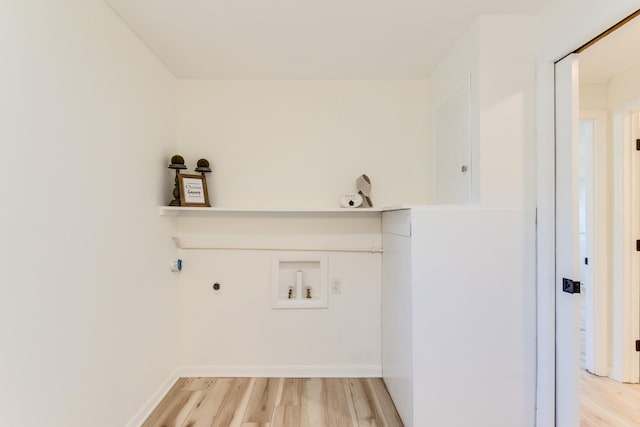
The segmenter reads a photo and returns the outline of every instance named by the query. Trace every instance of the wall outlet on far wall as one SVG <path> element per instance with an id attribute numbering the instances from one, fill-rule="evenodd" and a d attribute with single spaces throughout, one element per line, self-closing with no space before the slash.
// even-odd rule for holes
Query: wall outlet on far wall
<path id="1" fill-rule="evenodd" d="M 331 293 L 334 294 L 340 294 L 342 291 L 342 283 L 340 278 L 333 278 L 331 281 Z"/>

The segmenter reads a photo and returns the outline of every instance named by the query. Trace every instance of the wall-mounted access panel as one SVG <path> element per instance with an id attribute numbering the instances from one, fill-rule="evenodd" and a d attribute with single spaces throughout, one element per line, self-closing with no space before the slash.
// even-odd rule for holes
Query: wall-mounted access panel
<path id="1" fill-rule="evenodd" d="M 271 308 L 327 308 L 328 304 L 328 255 L 315 253 L 279 253 L 272 256 L 271 293 Z"/>

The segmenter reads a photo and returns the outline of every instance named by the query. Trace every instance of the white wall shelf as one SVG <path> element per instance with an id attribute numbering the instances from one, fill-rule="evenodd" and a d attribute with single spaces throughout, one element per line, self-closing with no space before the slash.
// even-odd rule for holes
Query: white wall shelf
<path id="1" fill-rule="evenodd" d="M 197 207 L 183 207 L 163 206 L 159 208 L 160 216 L 182 216 L 209 215 L 213 216 L 224 213 L 254 213 L 259 214 L 284 213 L 282 214 L 295 213 L 324 214 L 322 213 L 353 215 L 375 213 L 379 213 L 390 208 L 229 208 L 213 207 L 209 208 Z"/>

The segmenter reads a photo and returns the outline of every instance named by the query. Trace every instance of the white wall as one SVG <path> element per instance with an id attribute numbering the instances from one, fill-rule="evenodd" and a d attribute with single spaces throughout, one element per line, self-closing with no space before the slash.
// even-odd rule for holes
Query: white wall
<path id="1" fill-rule="evenodd" d="M 404 203 L 424 203 L 427 199 L 427 81 L 245 81 L 180 80 L 178 92 L 178 132 L 180 149 L 191 169 L 199 157 L 206 157 L 211 161 L 214 171 L 208 180 L 213 205 L 229 207 L 338 207 L 341 194 L 355 191 L 355 178 L 364 173 L 372 179 L 374 205 L 380 206 Z"/>
<path id="2" fill-rule="evenodd" d="M 176 280 L 167 269 L 168 261 L 173 252 L 169 222 L 157 215 L 157 206 L 167 200 L 170 177 L 165 165 L 174 148 L 175 80 L 101 0 L 13 0 L 0 2 L 0 49 L 3 61 L 0 73 L 0 173 L 4 184 L 0 206 L 0 261 L 3 272 L 0 284 L 0 426 L 123 426 L 176 367 Z"/>
<path id="3" fill-rule="evenodd" d="M 214 170 L 207 181 L 214 206 L 237 207 L 338 207 L 341 194 L 355 191 L 355 179 L 364 172 L 372 179 L 374 206 L 408 203 L 424 203 L 427 199 L 427 81 L 232 81 L 180 80 L 178 94 L 178 132 L 181 151 L 191 169 L 199 157 L 208 157 Z M 341 277 L 344 289 L 342 295 L 330 295 L 328 310 L 271 310 L 269 296 L 271 252 L 188 250 L 180 252 L 186 264 L 180 280 L 180 365 L 227 371 L 234 365 L 237 373 L 268 372 L 283 369 L 291 375 L 336 374 L 351 375 L 380 373 L 380 282 L 381 256 L 369 254 L 330 254 L 330 277 Z M 363 247 L 380 244 L 380 218 L 364 222 L 337 218 L 303 218 L 255 217 L 213 220 L 180 219 L 181 232 L 202 233 L 214 242 L 250 246 L 295 247 L 301 245 Z M 222 281 L 223 291 L 214 294 L 210 288 L 214 280 Z"/>
<path id="4" fill-rule="evenodd" d="M 609 88 L 608 83 L 581 83 L 579 89 L 579 94 L 580 110 L 608 110 L 608 94 Z"/>
<path id="5" fill-rule="evenodd" d="M 271 262 L 273 251 L 184 249 L 179 252 L 185 268 L 180 275 L 179 316 L 179 362 L 192 374 L 200 375 L 351 376 L 379 376 L 381 367 L 381 255 L 369 253 L 329 253 L 329 278 L 339 278 L 342 282 L 342 294 L 329 294 L 328 309 L 272 309 L 270 298 Z M 362 248 L 381 247 L 380 215 L 376 213 L 359 214 L 332 215 L 297 214 L 281 215 L 247 214 L 219 215 L 214 218 L 180 218 L 178 226 L 184 241 L 205 245 L 240 247 L 303 248 Z M 214 282 L 220 283 L 221 289 L 217 293 L 211 288 Z"/>
<path id="6" fill-rule="evenodd" d="M 533 51 L 535 43 L 535 16 L 481 16 L 478 21 L 479 29 L 479 108 L 480 158 L 479 197 L 480 203 L 487 206 L 530 207 L 535 206 L 535 168 L 530 160 L 535 157 L 534 138 L 534 115 L 535 62 Z"/>
<path id="7" fill-rule="evenodd" d="M 613 110 L 620 108 L 623 104 L 636 103 L 640 97 L 640 79 L 638 76 L 640 72 L 640 68 L 634 68 L 625 71 L 611 79 L 609 83 L 609 89 L 608 96 L 609 108 Z"/>
<path id="8" fill-rule="evenodd" d="M 470 99 L 471 203 L 489 206 L 530 207 L 534 205 L 535 171 L 531 160 L 534 156 L 534 64 L 535 18 L 531 16 L 511 16 L 481 16 L 469 28 L 450 52 L 436 68 L 429 78 L 429 119 L 433 120 L 434 110 L 465 85 L 470 85 Z M 431 155 L 431 165 L 440 160 Z"/>
<path id="9" fill-rule="evenodd" d="M 433 120 L 433 110 L 454 93 L 465 81 L 470 82 L 470 118 L 471 140 L 472 204 L 493 207 L 528 208 L 535 206 L 535 124 L 534 120 L 535 60 L 534 54 L 536 21 L 534 16 L 481 16 L 469 29 L 450 53 L 438 66 L 429 79 L 430 119 Z M 510 287 L 502 297 L 509 299 L 495 305 L 495 314 L 514 319 L 510 326 L 514 328 L 509 333 L 522 338 L 515 347 L 511 347 L 514 365 L 510 368 L 512 375 L 502 380 L 523 393 L 510 395 L 511 403 L 508 409 L 499 407 L 504 398 L 497 397 L 508 385 L 501 386 L 496 383 L 487 389 L 487 399 L 494 399 L 501 422 L 522 425 L 533 425 L 535 401 L 535 360 L 533 354 L 535 347 L 535 293 L 532 280 L 535 261 L 533 256 L 522 257 L 522 269 L 513 274 Z M 519 232 L 511 235 L 508 244 L 524 248 L 525 253 L 533 251 L 536 242 L 532 233 L 533 221 L 532 215 Z M 494 346 L 489 346 L 487 354 L 492 361 L 500 360 L 505 353 Z M 422 381 L 415 390 L 431 391 L 429 384 Z M 477 318 L 479 322 L 490 320 L 485 316 Z M 431 161 L 440 161 L 433 156 Z M 483 364 L 478 370 L 486 368 Z"/>

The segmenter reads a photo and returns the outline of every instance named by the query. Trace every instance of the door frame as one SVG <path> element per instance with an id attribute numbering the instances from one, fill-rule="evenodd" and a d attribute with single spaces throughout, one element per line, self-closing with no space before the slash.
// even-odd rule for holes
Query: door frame
<path id="1" fill-rule="evenodd" d="M 590 372 L 600 376 L 608 376 L 610 372 L 609 350 L 611 338 L 609 334 L 609 310 L 610 270 L 612 261 L 608 256 L 611 247 L 609 225 L 611 221 L 609 208 L 612 204 L 612 200 L 608 200 L 609 192 L 609 172 L 608 115 L 608 110 L 580 110 L 580 121 L 594 121 L 594 142 L 591 155 L 592 167 L 591 208 L 591 221 L 587 223 L 587 233 L 591 235 L 592 251 L 589 257 L 589 263 L 592 267 L 592 282 L 601 284 L 596 288 L 592 286 L 588 294 L 592 300 L 585 303 L 592 307 L 593 313 L 591 319 L 591 336 L 587 335 L 587 349 L 592 346 L 591 359 L 587 353 L 586 365 Z M 592 221 L 595 217 L 599 221 Z"/>
<path id="2" fill-rule="evenodd" d="M 586 7 L 576 11 L 571 9 L 571 18 L 582 24 L 571 31 L 564 31 L 562 38 L 554 37 L 552 41 L 539 48 L 536 63 L 536 119 L 536 194 L 537 198 L 536 221 L 537 226 L 536 239 L 536 263 L 537 285 L 536 293 L 537 337 L 536 406 L 535 427 L 555 427 L 556 394 L 555 389 L 555 254 L 555 157 L 554 64 L 566 55 L 576 51 L 576 47 L 582 46 L 612 28 L 611 23 L 620 22 L 637 11 L 637 5 L 618 4 L 600 8 L 596 14 Z M 553 30 L 560 30 L 561 26 L 547 19 L 546 25 Z"/>
<path id="3" fill-rule="evenodd" d="M 579 53 L 568 55 L 554 66 L 555 84 L 554 108 L 555 112 L 555 176 L 555 255 L 555 361 L 556 365 L 555 392 L 557 397 L 562 396 L 563 400 L 562 404 L 557 404 L 555 410 L 555 422 L 560 427 L 576 427 L 579 419 L 579 315 L 580 295 L 563 291 L 563 284 L 566 279 L 580 280 L 579 220 Z"/>
<path id="4" fill-rule="evenodd" d="M 555 427 L 555 408 L 556 404 L 555 381 L 555 122 L 554 63 L 557 58 L 552 57 L 536 62 L 536 85 L 537 89 L 536 116 L 537 142 L 536 146 L 537 170 L 536 182 L 537 202 L 537 237 L 536 242 L 537 262 L 537 350 L 536 427 Z"/>

